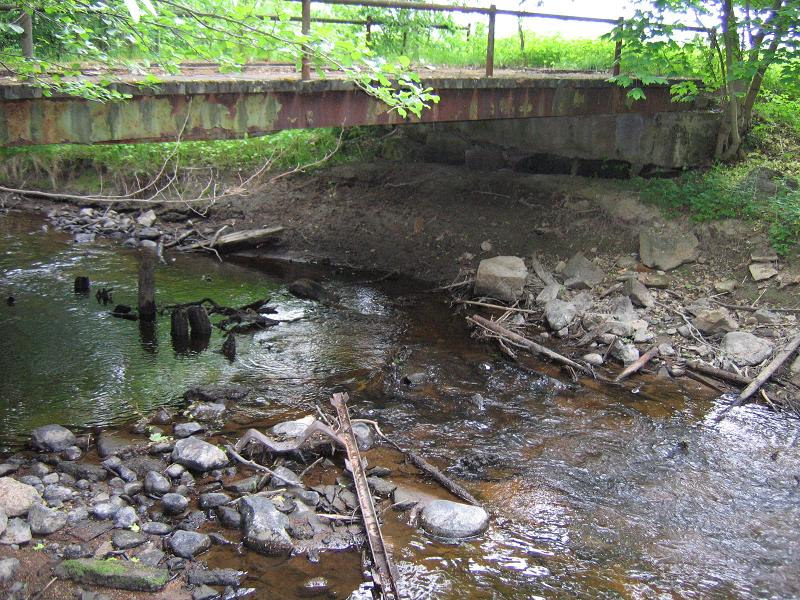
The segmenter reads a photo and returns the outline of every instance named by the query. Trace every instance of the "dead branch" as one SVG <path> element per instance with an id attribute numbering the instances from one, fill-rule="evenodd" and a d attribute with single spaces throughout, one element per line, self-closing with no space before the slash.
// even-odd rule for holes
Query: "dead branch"
<path id="1" fill-rule="evenodd" d="M 511 307 L 495 304 L 469 300 L 463 300 L 455 299 L 455 303 L 478 306 L 486 308 L 529 314 L 534 314 L 541 315 L 541 310 L 534 310 Z"/>
<path id="2" fill-rule="evenodd" d="M 726 304 L 715 299 L 711 299 L 717 304 L 725 308 L 742 311 L 753 312 L 761 309 L 754 306 L 740 305 Z M 774 312 L 779 312 L 800 314 L 800 308 L 775 308 L 772 307 L 765 309 Z"/>
<path id="3" fill-rule="evenodd" d="M 640 370 L 648 362 L 655 356 L 658 354 L 658 346 L 653 346 L 638 359 L 625 368 L 614 380 L 615 383 L 618 383 Z"/>
<path id="4" fill-rule="evenodd" d="M 687 368 L 719 379 L 731 383 L 742 386 L 746 386 L 752 383 L 752 379 L 735 373 L 707 365 L 696 360 L 692 360 L 687 363 Z"/>
<path id="5" fill-rule="evenodd" d="M 547 271 L 538 259 L 537 255 L 533 255 L 530 260 L 531 260 L 531 264 L 534 271 L 537 276 L 545 285 L 549 285 L 556 284 L 557 282 L 549 271 Z"/>

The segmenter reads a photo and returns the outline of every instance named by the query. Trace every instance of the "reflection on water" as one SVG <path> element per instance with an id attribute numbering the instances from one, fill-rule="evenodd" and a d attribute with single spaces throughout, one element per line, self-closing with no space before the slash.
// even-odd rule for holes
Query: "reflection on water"
<path id="1" fill-rule="evenodd" d="M 112 317 L 92 300 L 72 294 L 74 275 L 88 274 L 97 285 L 114 288 L 115 302 L 131 303 L 135 300 L 136 256 L 107 245 L 71 246 L 62 235 L 40 233 L 38 222 L 12 215 L 0 218 L 0 294 L 17 296 L 17 307 L 0 307 L 1 415 L 5 444 L 31 428 L 50 421 L 81 425 L 116 422 L 157 404 L 175 402 L 191 383 L 233 380 L 249 384 L 257 391 L 226 426 L 225 435 L 232 440 L 245 428 L 305 414 L 337 388 L 351 391 L 353 416 L 376 419 L 394 438 L 451 470 L 495 515 L 490 529 L 478 539 L 454 546 L 433 540 L 409 523 L 409 513 L 382 512 L 387 541 L 394 550 L 405 588 L 413 598 L 787 598 L 800 596 L 800 451 L 795 443 L 797 423 L 754 406 L 738 409 L 716 427 L 706 417 L 717 403 L 697 387 L 641 378 L 636 392 L 581 388 L 560 383 L 556 368 L 532 364 L 551 376 L 519 368 L 468 338 L 461 319 L 431 295 L 404 296 L 408 282 L 383 282 L 379 287 L 341 280 L 334 284 L 342 305 L 327 308 L 285 296 L 282 287 L 291 274 L 271 278 L 253 267 L 222 264 L 206 257 L 182 257 L 157 271 L 159 303 L 187 301 L 209 296 L 223 304 L 241 305 L 272 294 L 281 324 L 254 335 L 237 337 L 238 358 L 230 365 L 218 352 L 223 339 L 215 332 L 209 351 L 181 356 L 172 352 L 166 316 L 151 331 Z M 212 551 L 208 562 L 250 570 L 247 583 L 276 598 L 297 598 L 303 577 L 326 576 L 339 597 L 346 597 L 360 579 L 360 554 L 322 555 L 319 564 L 300 557 L 280 561 L 226 547 Z M 420 480 L 395 452 L 379 448 L 368 453 L 369 463 L 390 466 L 395 481 L 429 495 L 447 496 L 436 484 Z M 401 394 L 391 384 L 406 372 L 424 373 L 424 383 Z M 477 392 L 483 396 L 482 406 L 469 400 Z"/>

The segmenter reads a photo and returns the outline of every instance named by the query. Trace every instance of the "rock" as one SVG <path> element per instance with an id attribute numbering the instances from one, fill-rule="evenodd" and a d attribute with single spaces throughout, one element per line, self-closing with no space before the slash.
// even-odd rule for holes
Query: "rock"
<path id="1" fill-rule="evenodd" d="M 603 272 L 590 261 L 580 252 L 570 258 L 563 270 L 562 273 L 565 278 L 565 286 L 569 289 L 588 289 L 602 282 L 605 276 Z"/>
<path id="2" fill-rule="evenodd" d="M 207 585 L 202 585 L 192 591 L 192 600 L 211 600 L 220 597 L 220 594 L 213 588 Z"/>
<path id="3" fill-rule="evenodd" d="M 20 568 L 20 561 L 15 558 L 8 558 L 0 560 L 0 582 L 9 582 L 15 577 Z"/>
<path id="4" fill-rule="evenodd" d="M 769 279 L 778 274 L 778 271 L 770 263 L 753 263 L 749 265 L 749 271 L 754 281 L 761 281 Z"/>
<path id="5" fill-rule="evenodd" d="M 373 476 L 367 478 L 368 484 L 375 494 L 384 497 L 389 497 L 397 487 L 395 484 L 382 478 Z"/>
<path id="6" fill-rule="evenodd" d="M 488 240 L 485 240 L 481 242 L 480 247 L 481 251 L 487 253 L 491 251 L 492 251 L 493 247 L 492 243 Z"/>
<path id="7" fill-rule="evenodd" d="M 246 574 L 246 572 L 233 569 L 205 569 L 195 568 L 187 572 L 187 580 L 190 585 L 213 585 L 238 587 Z"/>
<path id="8" fill-rule="evenodd" d="M 625 365 L 635 362 L 640 356 L 639 351 L 634 344 L 626 343 L 617 338 L 612 345 L 610 352 L 611 355 L 621 361 Z"/>
<path id="9" fill-rule="evenodd" d="M 648 308 L 654 305 L 654 300 L 652 295 L 645 285 L 641 283 L 638 279 L 627 279 L 623 286 L 623 293 L 630 298 L 633 304 L 640 307 Z"/>
<path id="10" fill-rule="evenodd" d="M 96 238 L 96 233 L 78 233 L 74 235 L 74 239 L 75 243 L 80 244 L 93 243 Z"/>
<path id="11" fill-rule="evenodd" d="M 634 332 L 633 341 L 636 344 L 640 344 L 648 342 L 655 338 L 655 334 L 645 329 L 638 329 Z"/>
<path id="12" fill-rule="evenodd" d="M 169 534 L 172 530 L 172 528 L 169 524 L 161 522 L 155 521 L 150 521 L 145 523 L 141 526 L 141 530 L 146 533 L 153 535 L 157 535 L 161 536 Z"/>
<path id="13" fill-rule="evenodd" d="M 173 515 L 179 514 L 185 511 L 188 507 L 188 499 L 180 494 L 172 493 L 167 493 L 162 496 L 161 500 L 164 511 L 166 514 Z"/>
<path id="14" fill-rule="evenodd" d="M 321 283 L 305 278 L 301 278 L 290 283 L 287 287 L 288 291 L 295 296 L 302 299 L 317 301 L 323 304 L 334 304 L 338 302 L 338 296 L 327 289 Z"/>
<path id="15" fill-rule="evenodd" d="M 206 493 L 200 495 L 198 503 L 199 507 L 204 510 L 208 510 L 228 503 L 231 501 L 231 497 L 227 494 L 220 492 L 212 492 Z"/>
<path id="16" fill-rule="evenodd" d="M 206 430 L 204 426 L 196 422 L 189 422 L 187 423 L 180 423 L 175 425 L 173 429 L 173 433 L 176 438 L 188 438 L 188 437 Z"/>
<path id="17" fill-rule="evenodd" d="M 0 508 L 7 516 L 12 517 L 25 515 L 34 504 L 42 502 L 42 498 L 34 487 L 17 481 L 9 477 L 2 477 L 0 480 Z"/>
<path id="18" fill-rule="evenodd" d="M 536 299 L 537 304 L 544 305 L 562 295 L 564 288 L 561 284 L 556 283 L 552 283 L 545 286 L 537 296 Z"/>
<path id="19" fill-rule="evenodd" d="M 112 433 L 107 431 L 100 432 L 97 442 L 97 451 L 101 458 L 104 458 L 122 454 L 132 448 L 133 444 L 132 440 Z"/>
<path id="20" fill-rule="evenodd" d="M 569 326 L 577 314 L 577 309 L 573 304 L 558 299 L 554 299 L 547 303 L 544 310 L 544 315 L 549 325 L 552 329 L 557 331 Z"/>
<path id="21" fill-rule="evenodd" d="M 82 455 L 82 451 L 79 447 L 75 446 L 70 446 L 63 451 L 64 460 L 69 461 L 75 461 L 79 459 Z"/>
<path id="22" fill-rule="evenodd" d="M 738 285 L 738 281 L 731 279 L 726 279 L 724 280 L 719 280 L 714 282 L 714 288 L 716 292 L 723 293 L 728 293 L 734 291 Z"/>
<path id="23" fill-rule="evenodd" d="M 637 278 L 642 284 L 649 288 L 660 289 L 666 289 L 670 287 L 671 283 L 670 277 L 665 274 L 657 272 L 647 272 L 643 273 L 638 273 Z"/>
<path id="24" fill-rule="evenodd" d="M 397 486 L 392 494 L 392 508 L 398 511 L 404 511 L 410 509 L 419 503 L 420 499 L 417 495 L 404 488 Z"/>
<path id="25" fill-rule="evenodd" d="M 314 421 L 314 416 L 309 415 L 300 419 L 279 423 L 273 426 L 270 431 L 274 434 L 279 436 L 283 436 L 287 438 L 295 438 L 303 434 L 311 423 Z"/>
<path id="26" fill-rule="evenodd" d="M 65 450 L 76 443 L 76 437 L 71 431 L 57 424 L 51 424 L 34 429 L 31 433 L 31 444 L 36 449 L 45 452 L 60 452 Z"/>
<path id="27" fill-rule="evenodd" d="M 298 589 L 298 595 L 301 597 L 306 597 L 313 598 L 326 596 L 330 589 L 330 585 L 327 579 L 323 577 L 315 577 L 305 581 Z"/>
<path id="28" fill-rule="evenodd" d="M 181 465 L 176 463 L 172 463 L 165 471 L 165 474 L 171 478 L 176 479 L 180 477 L 186 469 Z"/>
<path id="29" fill-rule="evenodd" d="M 146 492 L 157 496 L 161 496 L 169 492 L 171 488 L 171 484 L 167 477 L 156 471 L 149 471 L 146 475 L 144 481 L 144 488 Z"/>
<path id="30" fill-rule="evenodd" d="M 723 337 L 721 348 L 723 354 L 739 366 L 750 366 L 759 364 L 771 356 L 774 348 L 773 343 L 746 332 L 730 332 Z"/>
<path id="31" fill-rule="evenodd" d="M 143 227 L 152 227 L 156 221 L 157 218 L 155 212 L 151 209 L 146 211 L 139 215 L 136 219 L 136 223 Z"/>
<path id="32" fill-rule="evenodd" d="M 226 506 L 218 506 L 215 511 L 218 519 L 224 527 L 237 530 L 241 528 L 241 516 L 238 511 Z"/>
<path id="33" fill-rule="evenodd" d="M 183 398 L 190 403 L 199 402 L 219 403 L 224 404 L 240 402 L 246 398 L 250 393 L 250 389 L 245 386 L 234 384 L 228 384 L 224 385 L 210 385 L 193 387 L 186 391 Z"/>
<path id="34" fill-rule="evenodd" d="M 115 549 L 124 550 L 136 547 L 146 542 L 148 538 L 146 534 L 140 532 L 136 532 L 128 530 L 116 530 L 112 536 L 112 544 Z"/>
<path id="35" fill-rule="evenodd" d="M 218 447 L 206 442 L 193 437 L 189 437 L 176 442 L 172 454 L 172 460 L 193 471 L 200 472 L 208 471 L 224 467 L 228 465 L 228 459 L 226 454 Z"/>
<path id="36" fill-rule="evenodd" d="M 434 500 L 426 505 L 421 512 L 420 518 L 422 527 L 430 534 L 439 537 L 449 539 L 460 539 L 472 537 L 481 533 L 488 527 L 489 515 L 484 509 L 479 507 L 445 500 Z"/>
<path id="37" fill-rule="evenodd" d="M 126 529 L 132 527 L 138 520 L 137 514 L 134 508 L 130 506 L 124 506 L 114 515 L 114 527 L 118 529 Z"/>
<path id="38" fill-rule="evenodd" d="M 755 311 L 752 315 L 755 319 L 757 323 L 770 325 L 774 325 L 778 323 L 780 319 L 779 315 L 767 309 L 762 308 Z"/>
<path id="39" fill-rule="evenodd" d="M 63 528 L 67 522 L 67 516 L 66 514 L 44 506 L 43 504 L 35 503 L 28 512 L 28 522 L 31 532 L 36 535 L 49 535 Z"/>
<path id="40" fill-rule="evenodd" d="M 152 567 L 157 567 L 162 562 L 166 555 L 164 552 L 156 548 L 147 548 L 137 554 L 137 557 L 142 565 Z"/>
<path id="41" fill-rule="evenodd" d="M 152 227 L 145 227 L 140 229 L 138 233 L 138 237 L 142 240 L 156 240 L 160 238 L 162 234 L 160 230 L 156 228 Z"/>
<path id="42" fill-rule="evenodd" d="M 492 297 L 502 301 L 511 302 L 518 300 L 522 295 L 523 290 L 528 274 L 526 266 L 521 258 L 513 256 L 497 256 L 492 258 L 481 260 L 476 273 L 474 288 L 475 295 Z"/>
<path id="43" fill-rule="evenodd" d="M 286 516 L 279 512 L 268 498 L 252 495 L 241 498 L 240 507 L 244 534 L 243 538 L 244 544 L 252 549 L 267 555 L 279 555 L 291 552 L 293 544 L 286 530 L 288 523 Z"/>
<path id="44" fill-rule="evenodd" d="M 581 358 L 587 363 L 594 366 L 601 366 L 603 363 L 603 358 L 601 354 L 595 353 L 588 353 Z"/>
<path id="45" fill-rule="evenodd" d="M 105 520 L 113 518 L 120 509 L 121 507 L 119 504 L 110 502 L 101 502 L 96 504 L 92 508 L 92 513 L 94 517 L 101 520 Z"/>
<path id="46" fill-rule="evenodd" d="M 642 263 L 649 267 L 666 271 L 671 270 L 685 263 L 695 261 L 699 256 L 699 241 L 693 233 L 687 233 L 676 230 L 669 230 L 657 234 L 653 231 L 648 230 L 640 232 L 639 239 L 639 252 Z"/>
<path id="47" fill-rule="evenodd" d="M 189 410 L 189 414 L 192 418 L 204 421 L 213 421 L 221 419 L 226 410 L 226 406 L 221 403 L 203 403 L 196 406 L 194 406 Z"/>
<path id="48" fill-rule="evenodd" d="M 663 343 L 658 346 L 658 352 L 661 357 L 671 357 L 676 355 L 676 351 L 672 345 L 667 343 Z"/>
<path id="49" fill-rule="evenodd" d="M 701 332 L 707 334 L 723 333 L 733 331 L 738 329 L 739 325 L 729 311 L 723 307 L 715 308 L 701 309 L 696 312 L 696 316 L 691 324 Z"/>
<path id="50" fill-rule="evenodd" d="M 199 554 L 207 550 L 211 547 L 211 540 L 208 535 L 193 531 L 177 530 L 169 539 L 169 546 L 173 553 L 180 557 L 190 559 Z"/>
<path id="51" fill-rule="evenodd" d="M 32 534 L 28 523 L 20 518 L 16 517 L 8 520 L 7 527 L 2 536 L 0 536 L 0 544 L 9 545 L 16 544 L 18 545 L 27 543 L 32 540 Z"/>
<path id="52" fill-rule="evenodd" d="M 156 592 L 164 588 L 169 579 L 169 570 L 145 566 L 130 561 L 114 560 L 76 559 L 74 560 L 65 560 L 56 567 L 55 573 L 58 577 L 72 580 L 79 583 L 133 591 Z"/>
<path id="53" fill-rule="evenodd" d="M 364 423 L 355 423 L 352 428 L 359 450 L 365 452 L 371 449 L 375 443 L 375 438 L 373 430 L 370 426 Z"/>
<path id="54" fill-rule="evenodd" d="M 4 511 L 0 509 L 0 535 L 2 535 L 5 531 L 7 527 L 8 522 L 8 518 Z"/>

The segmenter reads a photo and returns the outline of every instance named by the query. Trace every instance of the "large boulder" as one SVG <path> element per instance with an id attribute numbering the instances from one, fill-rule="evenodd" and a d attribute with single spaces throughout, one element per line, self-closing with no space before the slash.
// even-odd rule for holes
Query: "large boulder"
<path id="1" fill-rule="evenodd" d="M 483 508 L 475 506 L 444 500 L 434 500 L 425 506 L 420 515 L 422 527 L 430 534 L 438 537 L 450 539 L 460 539 L 472 537 L 481 533 L 488 527 L 489 515 Z"/>
<path id="2" fill-rule="evenodd" d="M 577 314 L 577 309 L 574 304 L 557 299 L 548 302 L 545 306 L 544 311 L 544 315 L 549 325 L 553 330 L 558 331 L 569 326 Z"/>
<path id="3" fill-rule="evenodd" d="M 676 230 L 668 230 L 658 233 L 648 230 L 640 232 L 639 239 L 639 252 L 642 263 L 649 267 L 666 271 L 676 268 L 684 263 L 693 262 L 699 257 L 699 241 L 693 233 Z"/>
<path id="4" fill-rule="evenodd" d="M 771 356 L 774 349 L 773 343 L 767 340 L 758 337 L 750 333 L 737 331 L 728 333 L 724 336 L 721 346 L 722 353 L 731 360 L 738 366 L 750 366 L 759 364 Z"/>
<path id="5" fill-rule="evenodd" d="M 42 499 L 36 489 L 30 485 L 25 484 L 7 476 L 0 478 L 0 508 L 7 516 L 11 517 L 25 515 L 35 503 L 41 503 Z"/>
<path id="6" fill-rule="evenodd" d="M 32 446 L 38 450 L 45 452 L 60 452 L 71 446 L 75 445 L 76 441 L 76 437 L 71 431 L 60 425 L 55 424 L 51 424 L 34 429 L 31 433 L 31 440 Z"/>
<path id="7" fill-rule="evenodd" d="M 220 448 L 202 440 L 193 437 L 189 437 L 176 442 L 171 456 L 173 461 L 178 463 L 191 470 L 198 472 L 202 472 L 220 468 L 227 466 L 228 462 L 227 455 Z"/>
<path id="8" fill-rule="evenodd" d="M 292 541 L 286 530 L 289 523 L 287 517 L 278 511 L 272 501 L 262 496 L 250 495 L 242 498 L 239 506 L 242 519 L 244 544 L 252 549 L 267 555 L 279 555 L 291 552 L 293 548 Z"/>
<path id="9" fill-rule="evenodd" d="M 521 258 L 513 256 L 498 256 L 482 260 L 479 265 L 476 274 L 474 290 L 477 296 L 487 296 L 509 302 L 516 301 L 521 297 L 528 273 L 524 262 Z"/>
<path id="10" fill-rule="evenodd" d="M 565 286 L 569 289 L 589 289 L 602 282 L 605 276 L 603 272 L 583 255 L 580 251 L 570 258 L 563 270 L 562 274 L 565 278 Z"/>

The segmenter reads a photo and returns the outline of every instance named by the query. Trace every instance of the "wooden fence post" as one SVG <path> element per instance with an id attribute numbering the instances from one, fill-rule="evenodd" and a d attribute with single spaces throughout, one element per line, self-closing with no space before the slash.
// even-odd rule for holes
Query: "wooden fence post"
<path id="1" fill-rule="evenodd" d="M 620 75 L 621 69 L 621 55 L 623 42 L 622 39 L 617 39 L 615 45 L 614 56 L 613 69 L 612 74 L 616 76 Z M 617 27 L 621 35 L 624 22 L 623 18 L 619 18 Z"/>
<path id="2" fill-rule="evenodd" d="M 303 81 L 307 81 L 311 80 L 309 49 L 308 45 L 304 44 L 302 48 L 301 69 L 301 78 Z M 310 0 L 302 0 L 302 23 L 301 30 L 304 36 L 310 32 L 310 23 L 311 19 L 310 12 Z"/>
<path id="3" fill-rule="evenodd" d="M 495 4 L 490 6 L 488 31 L 486 69 L 486 77 L 492 77 L 494 69 L 494 54 L 495 32 L 496 8 Z"/>
<path id="4" fill-rule="evenodd" d="M 25 58 L 34 58 L 34 50 L 32 26 L 32 14 L 28 12 L 23 12 L 21 19 L 22 29 L 23 27 L 22 48 L 22 53 Z"/>

